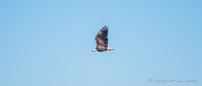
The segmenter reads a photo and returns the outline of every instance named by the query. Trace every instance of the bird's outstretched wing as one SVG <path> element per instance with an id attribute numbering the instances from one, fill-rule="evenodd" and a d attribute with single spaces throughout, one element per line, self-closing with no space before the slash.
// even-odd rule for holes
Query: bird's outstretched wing
<path id="1" fill-rule="evenodd" d="M 109 30 L 107 26 L 106 28 L 106 24 L 97 34 L 95 37 L 96 42 L 97 46 L 96 48 L 98 49 L 105 50 L 107 49 L 108 45 L 108 37 L 107 39 L 108 35 L 108 30 Z"/>

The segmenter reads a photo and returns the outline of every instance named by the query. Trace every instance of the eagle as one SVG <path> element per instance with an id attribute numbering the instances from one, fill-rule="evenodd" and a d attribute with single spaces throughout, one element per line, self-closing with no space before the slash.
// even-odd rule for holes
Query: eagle
<path id="1" fill-rule="evenodd" d="M 108 46 L 108 30 L 109 30 L 107 26 L 106 28 L 106 24 L 97 34 L 95 37 L 95 39 L 97 46 L 96 48 L 91 50 L 93 52 L 97 52 L 95 51 L 101 52 L 115 50 L 109 47 Z"/>

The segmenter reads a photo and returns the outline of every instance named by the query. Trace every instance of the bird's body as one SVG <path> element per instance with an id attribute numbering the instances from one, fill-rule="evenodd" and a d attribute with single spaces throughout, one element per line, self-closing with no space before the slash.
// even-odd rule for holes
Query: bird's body
<path id="1" fill-rule="evenodd" d="M 109 51 L 114 49 L 109 48 L 108 45 L 108 30 L 109 30 L 107 26 L 106 28 L 106 24 L 97 34 L 95 37 L 95 39 L 97 46 L 96 48 L 91 51 L 93 52 L 98 51 L 99 52 L 103 52 L 108 50 Z"/>

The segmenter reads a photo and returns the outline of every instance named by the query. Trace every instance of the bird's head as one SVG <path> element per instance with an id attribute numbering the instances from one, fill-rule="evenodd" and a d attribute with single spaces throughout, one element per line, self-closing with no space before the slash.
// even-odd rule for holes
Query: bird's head
<path id="1" fill-rule="evenodd" d="M 96 52 L 98 50 L 96 49 L 92 49 L 91 52 Z"/>
<path id="2" fill-rule="evenodd" d="M 108 47 L 107 50 L 108 51 L 115 50 L 112 48 Z"/>

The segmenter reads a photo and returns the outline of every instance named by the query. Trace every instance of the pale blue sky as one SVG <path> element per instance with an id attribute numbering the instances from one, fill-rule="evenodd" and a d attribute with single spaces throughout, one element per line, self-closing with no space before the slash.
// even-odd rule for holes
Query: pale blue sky
<path id="1" fill-rule="evenodd" d="M 0 1 L 0 47 L 0 86 L 201 86 L 202 76 L 202 61 L 202 15 L 202 1 L 198 0 L 124 0 L 110 1 L 104 0 L 100 1 L 90 0 L 83 1 L 61 0 L 31 0 L 27 1 L 21 0 Z M 97 33 L 105 24 L 109 27 L 109 46 L 116 49 L 114 51 L 98 53 L 100 52 L 91 53 L 90 50 L 96 47 L 94 38 Z M 181 82 L 166 82 L 148 82 L 149 78 L 164 79 L 185 79 L 183 80 L 194 79 L 198 81 L 194 83 L 192 82 L 187 83 Z"/>

